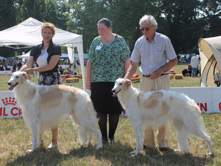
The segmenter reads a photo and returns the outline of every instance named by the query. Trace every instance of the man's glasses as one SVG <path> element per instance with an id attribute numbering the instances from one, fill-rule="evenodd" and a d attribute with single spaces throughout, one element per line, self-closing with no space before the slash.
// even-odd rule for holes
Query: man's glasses
<path id="1" fill-rule="evenodd" d="M 150 27 L 146 27 L 146 28 L 141 27 L 140 30 L 143 31 L 145 30 L 148 31 L 150 30 Z"/>

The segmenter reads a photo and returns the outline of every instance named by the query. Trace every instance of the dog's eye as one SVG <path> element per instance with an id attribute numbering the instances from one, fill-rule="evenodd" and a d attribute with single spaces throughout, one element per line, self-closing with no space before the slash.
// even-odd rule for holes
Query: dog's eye
<path id="1" fill-rule="evenodd" d="M 121 85 L 122 85 L 122 83 L 118 84 Z"/>
<path id="2" fill-rule="evenodd" d="M 17 75 L 16 78 L 19 78 Z"/>

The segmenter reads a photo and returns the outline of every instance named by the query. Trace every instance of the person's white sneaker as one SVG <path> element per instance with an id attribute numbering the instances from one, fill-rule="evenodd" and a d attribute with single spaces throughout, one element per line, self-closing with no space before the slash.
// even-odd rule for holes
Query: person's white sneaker
<path id="1" fill-rule="evenodd" d="M 51 143 L 48 147 L 50 149 L 54 148 L 52 149 L 57 148 L 58 148 L 58 144 L 56 143 L 57 144 L 53 144 Z"/>

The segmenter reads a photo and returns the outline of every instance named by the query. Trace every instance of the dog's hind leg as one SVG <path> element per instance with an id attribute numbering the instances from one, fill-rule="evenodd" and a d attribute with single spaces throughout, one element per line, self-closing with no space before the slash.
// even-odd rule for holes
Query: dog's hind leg
<path id="1" fill-rule="evenodd" d="M 192 133 L 192 134 L 201 138 L 208 144 L 210 151 L 209 155 L 214 155 L 214 151 L 212 146 L 212 142 L 210 136 L 205 132 L 203 128 L 197 128 L 199 129 L 195 131 L 197 132 Z"/>
<path id="2" fill-rule="evenodd" d="M 96 149 L 98 149 L 102 148 L 102 139 L 100 131 L 95 127 L 94 127 L 90 130 L 96 135 L 98 142 L 98 146 L 97 144 Z"/>
<path id="3" fill-rule="evenodd" d="M 179 119 L 174 119 L 173 122 L 174 126 L 176 129 L 178 133 L 178 142 L 179 150 L 183 152 L 189 153 L 188 139 L 187 136 L 188 133 L 185 126 L 184 125 L 184 121 L 182 119 L 178 118 Z"/>
<path id="4" fill-rule="evenodd" d="M 92 132 L 88 130 L 87 129 L 88 140 L 87 144 L 91 144 L 92 134 Z"/>
<path id="5" fill-rule="evenodd" d="M 86 145 L 88 141 L 87 134 L 87 129 L 85 127 L 81 126 L 79 126 L 78 133 L 78 138 L 80 142 L 81 145 L 84 146 Z"/>
<path id="6" fill-rule="evenodd" d="M 210 137 L 205 131 L 203 119 L 200 115 L 196 114 L 192 114 L 191 118 L 188 118 L 188 123 L 185 123 L 185 125 L 189 133 L 190 133 L 201 138 L 208 144 L 210 151 L 209 155 L 214 155 L 214 151 L 212 146 L 212 142 Z"/>
<path id="7" fill-rule="evenodd" d="M 178 142 L 180 151 L 187 153 L 191 152 L 190 151 L 188 144 L 188 137 L 187 136 L 188 134 L 185 128 L 186 127 L 182 127 L 178 132 Z"/>
<path id="8" fill-rule="evenodd" d="M 208 144 L 210 151 L 209 155 L 214 155 L 214 151 L 212 146 L 212 142 L 210 136 L 206 133 L 203 131 L 199 131 L 201 132 L 194 134 L 197 136 L 201 138 Z"/>
<path id="9" fill-rule="evenodd" d="M 189 153 L 190 150 L 189 149 L 188 142 L 187 133 L 186 129 L 184 125 L 183 119 L 179 118 L 178 119 L 174 119 L 173 122 L 173 124 L 177 131 L 178 135 L 178 147 L 180 151 L 184 152 Z"/>
<path id="10" fill-rule="evenodd" d="M 102 144 L 101 133 L 99 131 L 96 127 L 96 125 L 95 127 L 92 123 L 91 125 L 89 124 L 82 124 L 85 125 L 88 130 L 96 135 L 98 141 L 98 145 L 97 145 L 96 149 L 102 148 Z"/>

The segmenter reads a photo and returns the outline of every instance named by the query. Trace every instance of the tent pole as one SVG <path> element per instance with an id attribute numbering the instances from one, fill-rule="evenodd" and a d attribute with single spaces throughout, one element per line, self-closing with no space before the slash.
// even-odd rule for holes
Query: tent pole
<path id="1" fill-rule="evenodd" d="M 83 90 L 86 90 L 85 82 L 85 78 L 84 63 L 84 59 L 83 46 L 82 45 L 78 45 L 77 48 L 79 56 L 81 68 L 82 76 L 83 86 Z"/>

